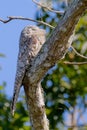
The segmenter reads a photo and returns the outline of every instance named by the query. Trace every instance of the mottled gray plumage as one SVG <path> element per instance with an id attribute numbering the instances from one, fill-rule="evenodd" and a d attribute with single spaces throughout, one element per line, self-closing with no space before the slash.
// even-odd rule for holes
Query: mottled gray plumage
<path id="1" fill-rule="evenodd" d="M 14 88 L 13 98 L 11 106 L 12 115 L 14 115 L 14 113 L 16 105 L 17 99 L 19 94 L 20 88 L 22 85 L 22 83 L 26 70 L 30 64 L 31 62 L 37 54 L 41 48 L 43 44 L 45 41 L 45 32 L 44 30 L 39 28 L 36 26 L 26 26 L 21 33 L 19 44 L 19 51 L 17 63 L 17 68 L 16 75 L 15 79 Z"/>

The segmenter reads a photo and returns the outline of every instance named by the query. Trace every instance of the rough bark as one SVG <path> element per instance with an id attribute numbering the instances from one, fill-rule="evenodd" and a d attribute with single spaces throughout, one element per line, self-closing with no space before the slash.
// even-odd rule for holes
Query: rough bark
<path id="1" fill-rule="evenodd" d="M 49 130 L 49 128 L 47 118 L 45 112 L 44 102 L 42 94 L 40 85 L 38 85 L 45 74 L 48 70 L 49 69 L 58 61 L 62 59 L 65 55 L 69 47 L 71 42 L 70 43 L 70 38 L 73 33 L 74 30 L 77 23 L 78 23 L 79 19 L 87 8 L 87 0 L 74 0 L 72 4 L 68 7 L 64 14 L 61 18 L 58 24 L 53 31 L 50 36 L 45 43 L 35 59 L 32 63 L 28 70 L 24 79 L 24 86 L 27 99 L 27 103 L 29 107 L 29 111 L 31 119 L 32 125 L 33 125 L 32 128 L 34 130 Z"/>

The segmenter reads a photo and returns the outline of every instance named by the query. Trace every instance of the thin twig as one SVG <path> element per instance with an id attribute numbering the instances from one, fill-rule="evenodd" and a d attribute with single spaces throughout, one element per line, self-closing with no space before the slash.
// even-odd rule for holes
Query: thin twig
<path id="1" fill-rule="evenodd" d="M 61 15 L 64 14 L 64 11 L 58 11 L 45 6 L 35 0 L 32 0 L 34 3 L 43 8 L 46 9 L 51 12 L 61 14 Z"/>
<path id="2" fill-rule="evenodd" d="M 87 62 L 73 62 L 65 61 L 62 63 L 72 65 L 82 65 L 87 64 Z"/>
<path id="3" fill-rule="evenodd" d="M 8 16 L 7 18 L 9 19 L 5 20 L 4 20 L 0 18 L 0 21 L 4 23 L 7 23 L 13 20 L 18 20 L 16 19 L 21 20 L 26 20 L 39 23 L 47 26 L 53 29 L 54 27 L 47 23 L 43 21 L 35 20 L 30 18 L 26 18 L 21 16 Z"/>
<path id="4" fill-rule="evenodd" d="M 78 53 L 74 47 L 72 45 L 71 47 L 76 54 L 81 57 L 85 59 L 87 59 L 87 57 L 82 55 L 83 54 Z"/>

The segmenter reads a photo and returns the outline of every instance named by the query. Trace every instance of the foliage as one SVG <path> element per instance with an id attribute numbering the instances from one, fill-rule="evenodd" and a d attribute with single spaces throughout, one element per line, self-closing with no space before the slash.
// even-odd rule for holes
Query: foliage
<path id="1" fill-rule="evenodd" d="M 10 99 L 8 99 L 6 94 L 4 92 L 5 87 L 4 84 L 2 85 L 0 85 L 0 130 L 25 130 L 29 129 L 28 116 L 23 105 L 23 103 L 19 102 L 17 105 L 17 110 L 15 114 L 14 119 L 11 115 L 10 110 Z"/>

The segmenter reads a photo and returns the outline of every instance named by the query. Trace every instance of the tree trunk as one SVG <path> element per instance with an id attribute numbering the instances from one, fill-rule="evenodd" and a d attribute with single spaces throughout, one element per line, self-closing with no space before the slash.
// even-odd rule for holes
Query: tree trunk
<path id="1" fill-rule="evenodd" d="M 52 33 L 43 46 L 41 50 L 38 54 L 37 56 L 32 63 L 30 67 L 29 67 L 23 82 L 27 99 L 27 102 L 28 106 L 33 130 L 49 130 L 48 120 L 47 119 L 45 111 L 45 105 L 43 97 L 42 90 L 40 84 L 41 79 L 42 79 L 47 71 L 58 61 L 62 59 L 65 55 L 71 43 L 70 38 L 73 33 L 74 30 L 77 23 L 78 23 L 79 19 L 84 12 L 87 8 L 87 0 L 74 0 L 67 9 L 64 14 L 61 18 L 58 24 L 55 28 Z"/>
<path id="2" fill-rule="evenodd" d="M 26 83 L 25 86 L 26 87 L 24 87 L 27 100 L 28 107 L 30 116 L 30 118 L 32 125 L 32 130 L 49 130 L 49 125 L 48 120 L 46 116 L 45 108 L 44 99 L 44 95 L 43 91 L 41 87 L 41 85 L 39 82 L 38 84 L 34 85 L 36 86 L 32 85 L 28 87 Z"/>

